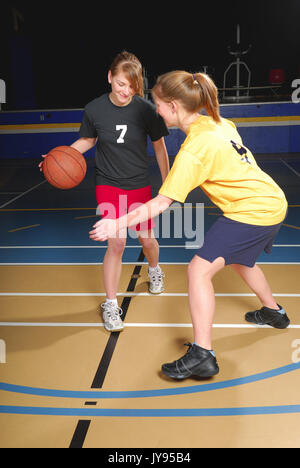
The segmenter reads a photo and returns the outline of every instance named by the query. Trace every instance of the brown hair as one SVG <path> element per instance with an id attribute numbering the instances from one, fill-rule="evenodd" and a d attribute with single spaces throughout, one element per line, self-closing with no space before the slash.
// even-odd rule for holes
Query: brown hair
<path id="1" fill-rule="evenodd" d="M 142 97 L 144 96 L 143 72 L 141 63 L 135 55 L 126 51 L 123 51 L 117 55 L 110 66 L 110 70 L 113 76 L 117 74 L 120 70 L 124 73 L 131 84 L 136 94 Z"/>
<path id="2" fill-rule="evenodd" d="M 218 92 L 216 85 L 210 77 L 203 73 L 197 73 L 193 74 L 185 71 L 173 71 L 160 76 L 152 90 L 153 94 L 158 96 L 158 98 L 168 102 L 175 100 L 179 101 L 188 112 L 197 112 L 204 108 L 209 116 L 213 118 L 215 122 L 220 123 L 221 119 L 219 111 Z"/>

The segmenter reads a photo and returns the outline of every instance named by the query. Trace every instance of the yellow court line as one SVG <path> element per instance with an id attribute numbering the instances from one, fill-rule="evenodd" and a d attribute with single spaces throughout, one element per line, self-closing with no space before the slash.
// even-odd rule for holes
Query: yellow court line
<path id="1" fill-rule="evenodd" d="M 28 130 L 51 129 L 66 129 L 79 128 L 82 123 L 74 122 L 72 123 L 47 123 L 25 124 L 20 124 L 0 125 L 0 131 L 24 130 Z M 300 121 L 300 116 L 295 115 L 293 116 L 278 116 L 256 117 L 227 117 L 234 122 L 273 122 L 271 121 L 277 122 Z"/>
<path id="2" fill-rule="evenodd" d="M 34 224 L 36 225 L 32 225 L 18 228 L 7 231 L 10 233 L 18 231 L 32 228 L 40 226 L 40 224 Z M 81 219 L 94 218 L 99 216 L 97 215 L 92 215 L 88 216 L 80 217 L 76 217 L 73 219 Z M 283 226 L 288 227 L 294 229 L 300 230 L 300 227 L 292 225 L 287 224 L 283 224 Z M 212 215 L 217 216 L 220 214 L 216 213 L 208 213 L 208 215 Z"/>
<path id="3" fill-rule="evenodd" d="M 92 210 L 96 210 L 96 206 L 92 208 L 48 208 L 44 209 L 40 208 L 34 209 L 0 209 L 0 212 L 15 212 L 22 211 L 20 212 L 37 211 L 71 211 Z M 203 208 L 208 209 L 212 209 L 216 208 L 217 210 L 217 207 L 211 206 L 206 206 Z M 184 207 L 187 208 L 197 209 L 199 207 Z M 179 207 L 174 205 L 173 209 L 178 209 Z M 183 208 L 183 205 L 182 207 L 179 208 Z"/>
<path id="4" fill-rule="evenodd" d="M 82 219 L 95 218 L 101 216 L 99 215 L 90 215 L 86 216 L 76 217 L 73 219 L 78 220 Z"/>
<path id="5" fill-rule="evenodd" d="M 228 119 L 233 121 L 234 122 L 270 122 L 274 121 L 276 122 L 281 121 L 285 122 L 286 121 L 296 121 L 300 120 L 300 116 L 274 116 L 270 117 L 246 117 L 232 118 L 228 118 Z"/>
<path id="6" fill-rule="evenodd" d="M 10 233 L 23 230 L 32 228 L 40 226 L 40 224 L 36 224 L 34 225 L 26 226 L 14 229 L 7 231 Z"/>
<path id="7" fill-rule="evenodd" d="M 283 226 L 295 229 L 300 230 L 300 227 L 286 224 L 283 224 Z"/>
<path id="8" fill-rule="evenodd" d="M 12 125 L 0 125 L 0 130 L 28 130 L 39 129 L 58 128 L 79 128 L 81 124 L 77 123 L 55 123 L 51 124 L 49 123 L 47 124 L 32 124 Z"/>
<path id="9" fill-rule="evenodd" d="M 42 211 L 81 211 L 96 210 L 96 206 L 92 208 L 41 208 L 20 209 L 0 209 L 0 212 L 28 212 L 33 211 L 31 212 Z M 214 206 L 205 206 L 204 209 L 219 209 L 218 207 Z M 187 208 L 198 209 L 203 207 L 191 206 L 193 207 L 186 207 L 182 206 L 181 208 Z M 288 205 L 289 208 L 299 208 L 300 206 L 300 205 Z M 177 209 L 176 205 L 173 209 Z"/>

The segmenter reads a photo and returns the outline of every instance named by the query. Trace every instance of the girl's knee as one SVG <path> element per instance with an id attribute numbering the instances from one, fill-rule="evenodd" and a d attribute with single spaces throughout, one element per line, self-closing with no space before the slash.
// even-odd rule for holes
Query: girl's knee
<path id="1" fill-rule="evenodd" d="M 126 243 L 126 239 L 110 239 L 108 247 L 108 249 L 112 254 L 117 255 L 122 255 L 124 251 Z"/>
<path id="2" fill-rule="evenodd" d="M 156 239 L 150 236 L 148 237 L 139 237 L 139 240 L 144 249 L 150 250 L 156 248 L 158 244 Z"/>
<path id="3" fill-rule="evenodd" d="M 194 276 L 201 277 L 211 277 L 225 266 L 224 258 L 220 257 L 211 262 L 200 257 L 196 255 L 194 257 L 188 266 L 188 279 Z"/>

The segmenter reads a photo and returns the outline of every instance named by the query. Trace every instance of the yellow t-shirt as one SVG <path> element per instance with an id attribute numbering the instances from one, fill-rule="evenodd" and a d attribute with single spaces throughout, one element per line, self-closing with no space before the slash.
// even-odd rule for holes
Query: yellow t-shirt
<path id="1" fill-rule="evenodd" d="M 183 203 L 189 193 L 199 185 L 214 204 L 220 208 L 225 216 L 233 220 L 254 225 L 261 225 L 265 226 L 277 224 L 283 221 L 287 210 L 287 203 L 284 193 L 271 177 L 259 168 L 251 152 L 245 148 L 233 122 L 222 118 L 219 125 L 210 117 L 202 115 L 190 126 L 187 136 L 178 153 L 171 169 L 159 192 L 160 194 Z"/>

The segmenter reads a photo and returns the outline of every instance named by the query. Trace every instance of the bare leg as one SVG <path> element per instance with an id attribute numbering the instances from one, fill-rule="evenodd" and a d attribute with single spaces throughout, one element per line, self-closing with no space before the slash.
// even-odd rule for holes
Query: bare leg
<path id="1" fill-rule="evenodd" d="M 138 238 L 143 248 L 143 251 L 150 267 L 154 268 L 158 265 L 159 257 L 159 246 L 158 242 L 154 236 L 154 234 L 152 230 L 148 230 L 150 231 L 143 231 L 139 232 L 139 236 Z"/>
<path id="2" fill-rule="evenodd" d="M 108 247 L 104 258 L 103 265 L 103 278 L 104 286 L 106 293 L 107 299 L 116 299 L 121 273 L 122 263 L 122 257 L 126 243 L 126 231 L 117 238 L 110 238 L 108 241 Z"/>
<path id="3" fill-rule="evenodd" d="M 257 296 L 261 302 L 263 306 L 267 307 L 272 309 L 279 310 L 277 303 L 273 296 L 269 285 L 262 270 L 256 265 L 252 268 L 242 265 L 236 264 L 230 265 L 241 277 L 246 283 L 249 287 Z"/>
<path id="4" fill-rule="evenodd" d="M 188 278 L 189 288 L 188 286 L 190 312 L 193 325 L 195 343 L 204 348 L 210 350 L 212 349 L 211 342 L 211 335 L 215 306 L 215 297 L 212 279 L 215 274 L 225 266 L 225 260 L 221 257 L 217 258 L 214 262 L 210 263 L 210 262 L 201 258 L 196 255 L 192 260 L 188 268 Z"/>

